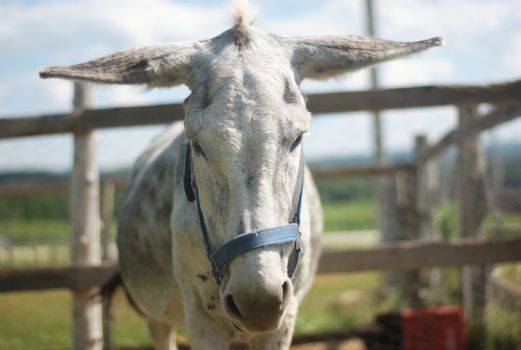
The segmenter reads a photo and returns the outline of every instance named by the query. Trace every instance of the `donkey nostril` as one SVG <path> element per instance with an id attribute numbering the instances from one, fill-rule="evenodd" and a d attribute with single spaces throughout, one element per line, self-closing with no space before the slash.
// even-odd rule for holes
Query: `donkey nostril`
<path id="1" fill-rule="evenodd" d="M 283 283 L 282 288 L 282 300 L 283 302 L 287 300 L 290 296 L 290 294 L 292 291 L 291 284 L 290 280 L 287 280 Z"/>
<path id="2" fill-rule="evenodd" d="M 237 318 L 242 318 L 242 316 L 234 300 L 232 295 L 230 294 L 231 295 L 227 295 L 225 299 L 225 307 L 228 312 L 233 316 Z"/>

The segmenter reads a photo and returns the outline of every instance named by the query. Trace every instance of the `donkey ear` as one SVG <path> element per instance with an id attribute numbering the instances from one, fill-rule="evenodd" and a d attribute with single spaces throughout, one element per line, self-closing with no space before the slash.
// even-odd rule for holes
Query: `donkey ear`
<path id="1" fill-rule="evenodd" d="M 321 37 L 297 38 L 289 39 L 292 53 L 292 63 L 299 79 L 309 78 L 314 79 L 325 79 L 379 63 L 420 52 L 432 47 L 444 45 L 442 39 L 438 37 L 416 42 L 397 42 L 369 37 L 353 36 L 325 36 Z"/>
<path id="2" fill-rule="evenodd" d="M 97 83 L 114 84 L 144 84 L 150 87 L 168 87 L 183 84 L 189 85 L 190 79 L 191 63 L 194 55 L 198 50 L 195 43 L 174 43 L 150 46 L 136 49 L 130 49 L 114 53 L 110 55 L 76 65 L 60 67 L 47 67 L 40 71 L 40 78 L 58 78 L 88 81 Z"/>

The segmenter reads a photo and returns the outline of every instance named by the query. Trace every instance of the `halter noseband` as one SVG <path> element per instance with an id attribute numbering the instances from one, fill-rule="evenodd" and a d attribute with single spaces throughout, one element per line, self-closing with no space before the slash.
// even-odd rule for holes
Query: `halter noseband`
<path id="1" fill-rule="evenodd" d="M 192 173 L 191 150 L 191 145 L 187 142 L 185 158 L 185 167 L 184 171 L 183 184 L 187 200 L 190 202 L 196 202 L 197 206 L 200 230 L 205 248 L 206 254 L 211 263 L 213 275 L 218 285 L 222 282 L 224 268 L 236 257 L 248 251 L 267 246 L 289 243 L 293 243 L 293 250 L 289 258 L 288 267 L 288 277 L 292 278 L 297 268 L 300 256 L 303 249 L 299 227 L 300 225 L 300 215 L 301 211 L 304 175 L 302 178 L 302 182 L 298 200 L 297 210 L 293 219 L 293 222 L 286 225 L 240 234 L 235 237 L 217 249 L 212 245 L 201 208 L 195 176 Z"/>

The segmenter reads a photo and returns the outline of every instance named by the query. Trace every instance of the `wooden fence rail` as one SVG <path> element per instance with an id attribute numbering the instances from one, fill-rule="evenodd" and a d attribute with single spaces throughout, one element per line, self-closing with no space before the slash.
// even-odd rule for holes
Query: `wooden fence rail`
<path id="1" fill-rule="evenodd" d="M 326 251 L 322 254 L 319 266 L 318 273 L 322 274 L 331 273 L 342 273 L 368 271 L 405 271 L 436 267 L 461 266 L 521 261 L 521 238 L 500 240 L 469 239 L 450 242 L 433 242 L 417 241 L 392 243 L 370 248 L 335 251 Z M 34 290 L 66 288 L 74 290 L 80 290 L 92 287 L 98 287 L 108 280 L 117 270 L 117 265 L 104 265 L 103 266 L 50 268 L 22 269 L 6 269 L 0 270 L 0 292 L 8 292 Z"/>
<path id="2" fill-rule="evenodd" d="M 435 267 L 461 266 L 487 264 L 514 261 L 521 261 L 521 237 L 516 239 L 500 240 L 467 239 L 450 242 L 407 241 L 382 245 L 378 247 L 325 253 L 320 259 L 319 273 L 337 273 L 367 271 L 410 271 Z"/>
<path id="3" fill-rule="evenodd" d="M 313 174 L 314 178 L 334 178 L 350 176 L 364 176 L 391 175 L 397 172 L 406 171 L 410 170 L 414 168 L 414 163 L 405 162 L 397 164 L 393 164 L 373 165 L 374 164 L 350 166 L 345 165 L 333 166 L 311 166 L 311 170 Z M 51 193 L 64 193 L 70 190 L 70 179 L 61 179 L 63 180 L 39 181 L 24 181 L 0 183 L 0 196 L 20 196 Z M 101 180 L 113 183 L 116 189 L 122 190 L 126 187 L 128 180 L 123 177 L 109 177 Z"/>
<path id="4" fill-rule="evenodd" d="M 76 266 L 64 267 L 42 268 L 24 268 L 0 269 L 0 292 L 31 291 L 53 289 L 66 289 L 82 291 L 94 287 L 101 286 L 117 272 L 117 266 L 113 265 L 102 265 L 98 266 Z"/>
<path id="5" fill-rule="evenodd" d="M 380 90 L 314 94 L 308 96 L 308 108 L 313 114 L 396 109 L 477 103 L 519 104 L 521 94 L 521 80 L 508 83 L 477 86 L 428 86 Z M 162 105 L 84 110 L 81 114 L 77 112 L 21 118 L 0 118 L 0 138 L 6 138 L 76 132 L 81 132 L 93 129 L 144 125 L 165 124 L 177 120 L 182 120 L 184 116 L 184 110 L 182 104 L 168 104 Z"/>
<path id="6" fill-rule="evenodd" d="M 69 191 L 71 186 L 70 180 L 68 177 L 60 180 L 40 181 L 30 181 L 8 182 L 0 184 L 0 196 L 17 196 L 36 195 L 50 193 L 65 193 Z M 112 177 L 104 179 L 100 182 L 108 181 L 112 182 L 117 190 L 123 190 L 127 185 L 128 179 L 121 177 Z"/>

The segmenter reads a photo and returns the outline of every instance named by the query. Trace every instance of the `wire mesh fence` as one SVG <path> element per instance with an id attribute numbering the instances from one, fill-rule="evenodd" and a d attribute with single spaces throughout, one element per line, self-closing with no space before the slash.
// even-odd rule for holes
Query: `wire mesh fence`
<path id="1" fill-rule="evenodd" d="M 521 213 L 519 205 L 521 184 L 520 177 L 521 172 L 520 161 L 521 147 L 510 139 L 502 140 L 500 136 L 505 129 L 519 127 L 521 121 L 517 120 L 481 133 L 449 148 L 435 159 L 425 165 L 418 176 L 420 183 L 418 197 L 418 240 L 443 240 L 448 241 L 471 237 L 495 239 L 521 237 Z M 519 277 L 520 263 L 480 266 L 466 266 L 461 269 L 431 269 L 422 271 L 413 277 L 418 285 L 416 299 L 407 299 L 409 305 L 415 301 L 423 305 L 457 304 L 462 306 L 466 312 L 470 338 L 474 348 L 504 349 L 517 349 L 520 343 L 521 321 Z M 469 142 L 476 146 L 471 162 L 461 151 Z M 462 203 L 470 197 L 470 205 Z"/>

